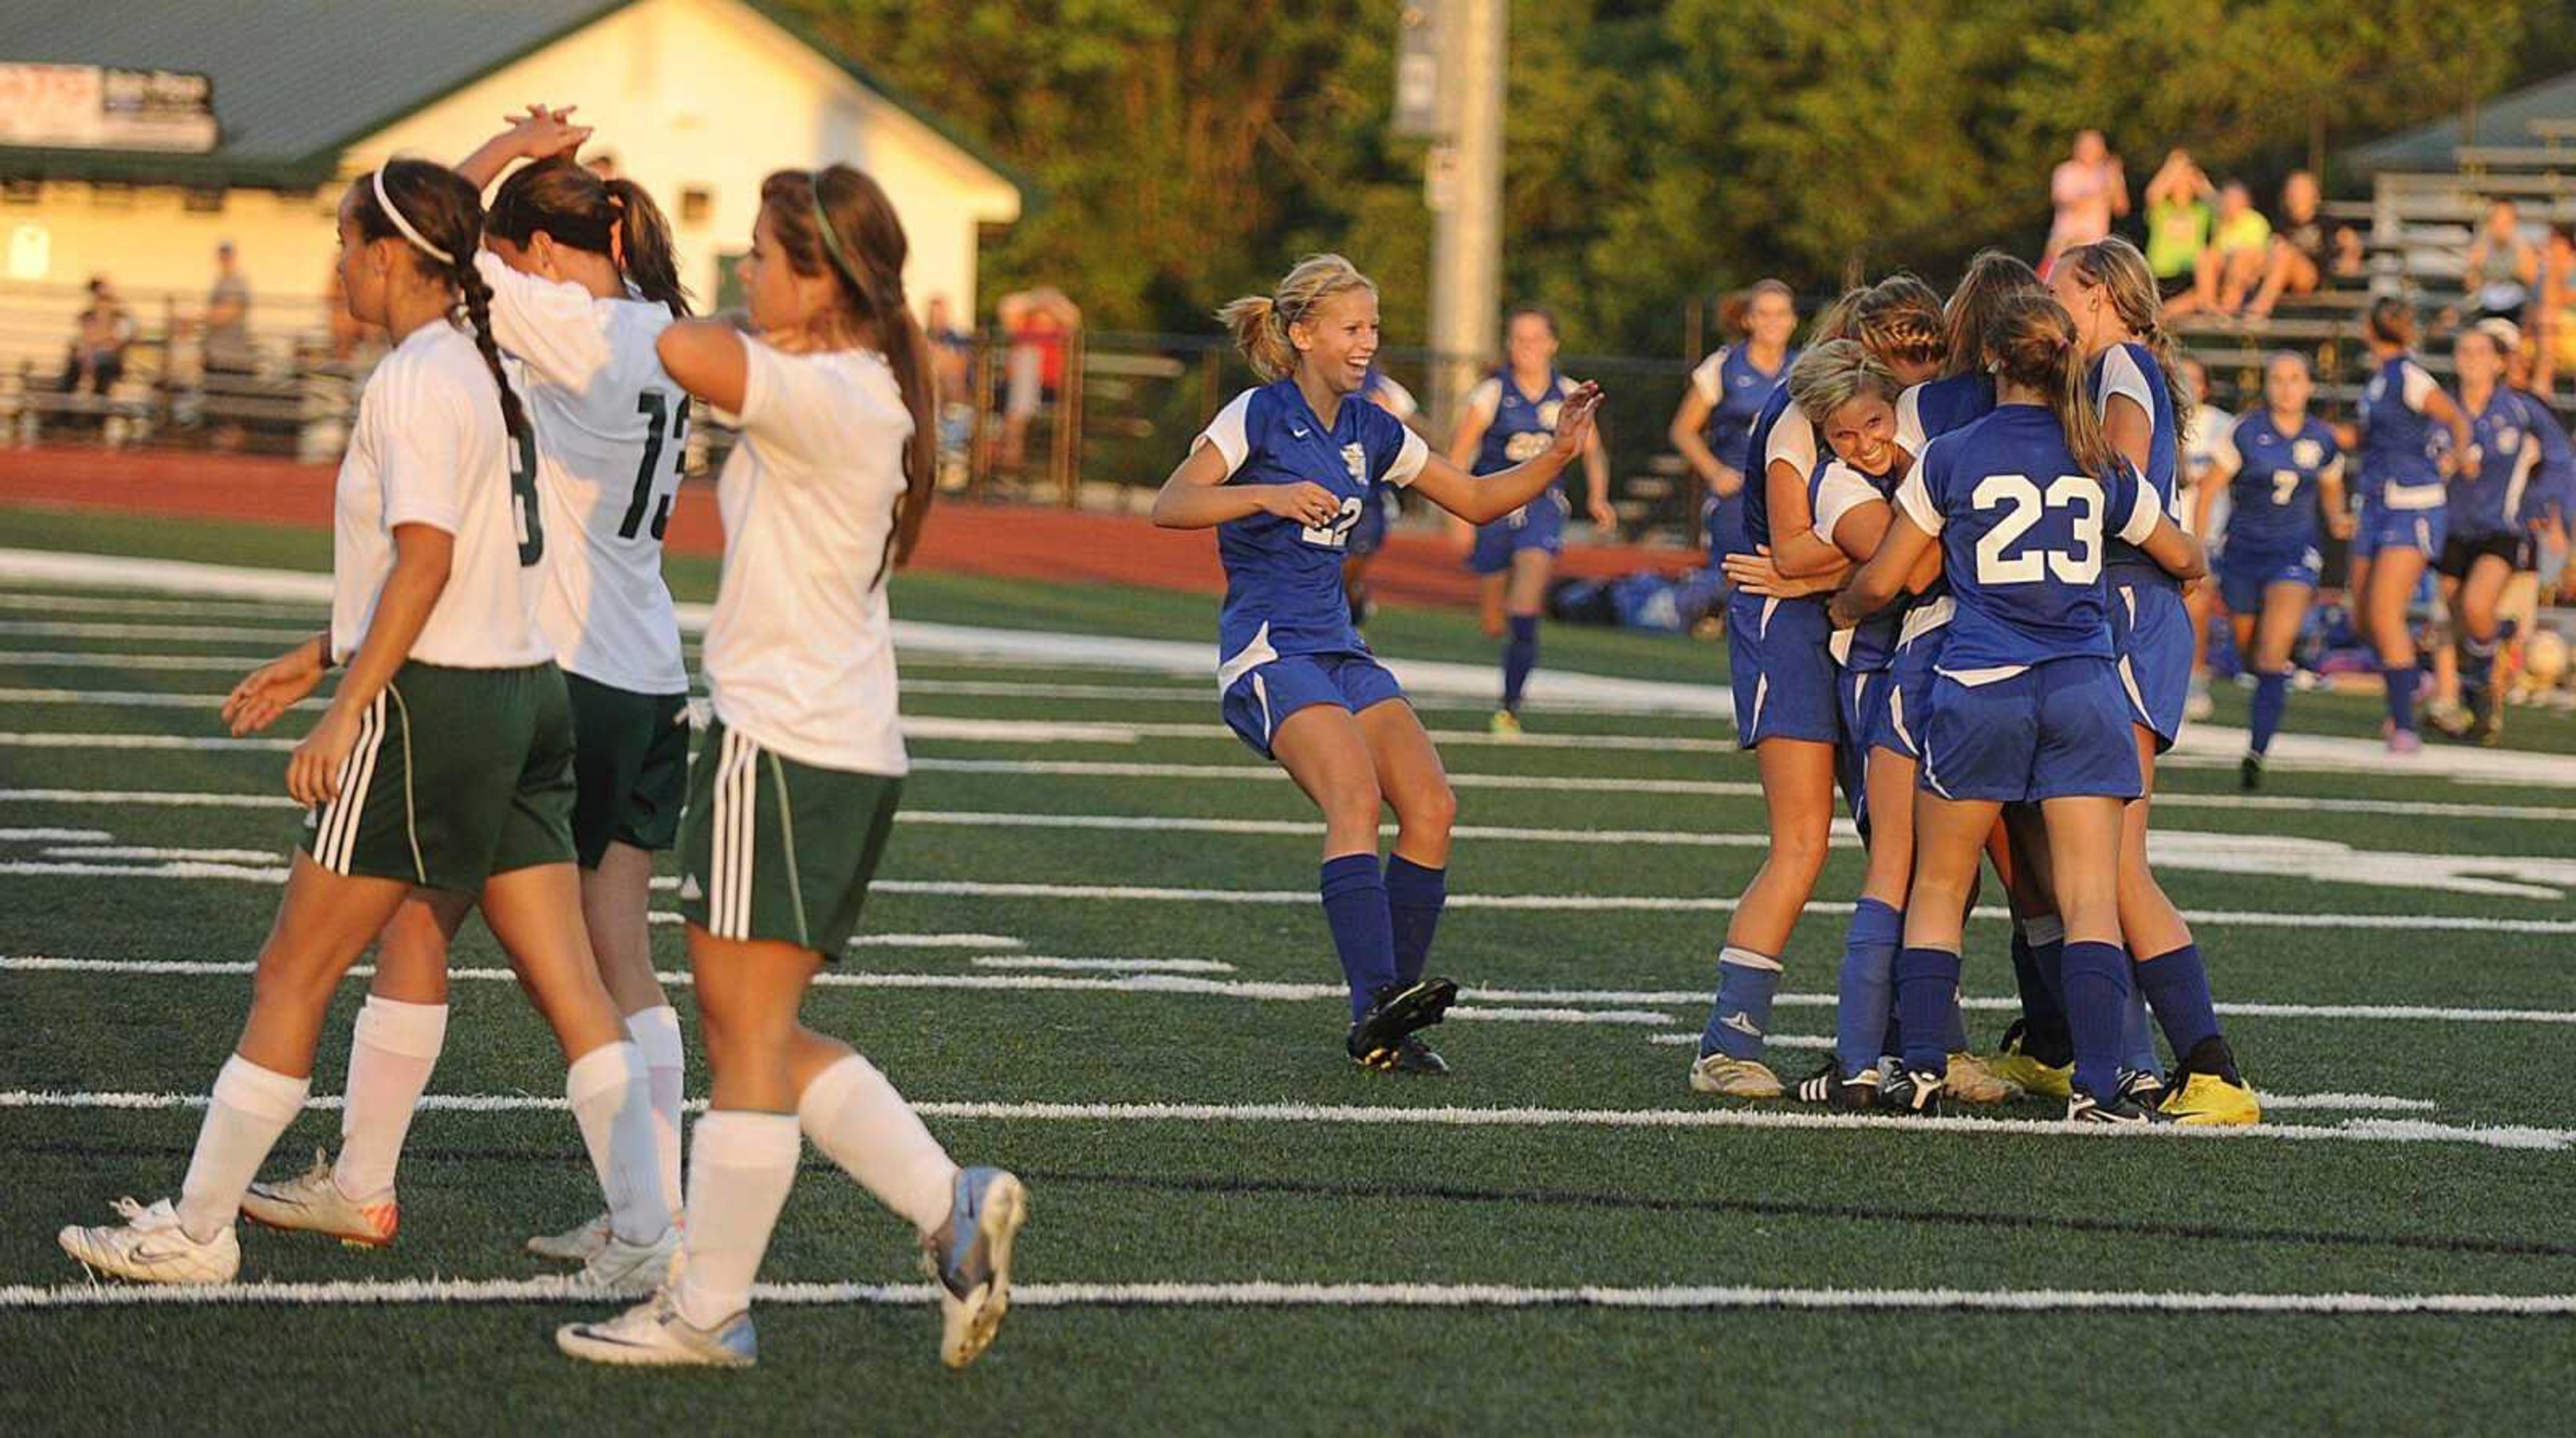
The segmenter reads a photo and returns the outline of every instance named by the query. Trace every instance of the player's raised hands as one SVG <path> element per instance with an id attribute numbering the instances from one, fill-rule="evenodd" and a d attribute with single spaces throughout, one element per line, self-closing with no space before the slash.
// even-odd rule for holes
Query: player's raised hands
<path id="1" fill-rule="evenodd" d="M 1598 383 L 1587 381 L 1576 387 L 1563 398 L 1559 409 L 1553 447 L 1560 461 L 1570 461 L 1582 451 L 1590 436 L 1603 396 Z"/>
<path id="2" fill-rule="evenodd" d="M 519 156 L 532 160 L 540 160 L 559 155 L 572 155 L 594 132 L 593 127 L 574 124 L 570 118 L 578 106 L 551 107 L 532 102 L 523 114 L 504 117 L 512 147 Z"/>

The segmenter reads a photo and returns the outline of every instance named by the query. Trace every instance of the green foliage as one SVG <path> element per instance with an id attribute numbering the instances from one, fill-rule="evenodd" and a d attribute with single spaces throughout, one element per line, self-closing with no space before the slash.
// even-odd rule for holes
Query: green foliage
<path id="1" fill-rule="evenodd" d="M 2246 175 L 2265 196 L 2289 168 L 2542 74 L 2576 57 L 2576 27 L 2560 5 L 2508 0 L 2429 0 L 2360 8 L 2335 0 L 1860 0 L 1562 0 L 1514 6 L 1507 119 L 1506 288 L 1557 309 L 1573 352 L 1671 352 L 1680 343 L 1682 306 L 1772 273 L 1811 293 L 1903 264 L 1939 278 L 1987 243 L 2034 250 L 2047 224 L 2046 175 L 2076 128 L 2102 128 L 2126 160 L 2134 192 L 2175 144 L 2217 173 Z M 824 30 L 1028 172 L 1044 200 L 987 249 L 992 282 L 1061 284 L 1107 327 L 1205 330 L 1208 310 L 1312 248 L 1339 248 L 1382 279 L 1395 340 L 1414 337 L 1430 247 L 1419 174 L 1423 144 L 1391 137 L 1393 0 L 1029 0 L 795 0 Z"/>

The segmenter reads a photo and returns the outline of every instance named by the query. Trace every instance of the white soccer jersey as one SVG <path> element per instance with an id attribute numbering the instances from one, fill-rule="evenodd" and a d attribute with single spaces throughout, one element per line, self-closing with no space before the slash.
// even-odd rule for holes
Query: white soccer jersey
<path id="1" fill-rule="evenodd" d="M 639 299 L 600 299 L 581 286 L 517 272 L 486 250 L 476 264 L 493 292 L 491 315 L 496 341 L 522 365 L 537 442 L 538 487 L 547 539 L 539 621 L 562 668 L 604 685 L 649 695 L 685 693 L 687 680 L 672 601 L 662 574 L 662 537 L 678 486 L 688 420 L 686 392 L 662 369 L 654 344 L 674 318 L 664 306 Z"/>
<path id="2" fill-rule="evenodd" d="M 395 559 L 393 529 L 414 522 L 447 531 L 455 540 L 450 577 L 408 657 L 422 662 L 461 668 L 505 668 L 544 663 L 552 654 L 535 618 L 542 539 L 534 509 L 534 475 L 519 469 L 532 451 L 507 435 L 494 380 L 472 338 L 453 325 L 436 321 L 412 331 L 375 370 L 362 391 L 354 434 L 335 488 L 332 636 L 333 659 L 343 662 L 360 647 Z"/>
<path id="3" fill-rule="evenodd" d="M 722 580 L 702 659 L 715 711 L 728 727 L 793 760 L 842 771 L 901 776 L 909 768 L 897 720 L 897 676 L 886 587 L 897 500 L 904 493 L 903 458 L 914 428 L 895 377 L 882 356 L 864 350 L 793 356 L 746 337 L 747 371 L 739 442 L 719 476 L 719 502 L 727 540 Z"/>

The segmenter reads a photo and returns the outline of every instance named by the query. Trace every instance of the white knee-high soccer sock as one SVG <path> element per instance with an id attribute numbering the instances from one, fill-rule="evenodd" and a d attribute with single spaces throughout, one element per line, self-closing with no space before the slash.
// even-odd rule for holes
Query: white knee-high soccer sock
<path id="1" fill-rule="evenodd" d="M 448 1006 L 401 1002 L 370 995 L 355 1022 L 341 1126 L 342 1146 L 334 1168 L 334 1183 L 348 1198 L 369 1198 L 392 1188 L 407 1130 L 442 1049 Z"/>
<path id="2" fill-rule="evenodd" d="M 862 1057 L 852 1053 L 816 1076 L 799 1096 L 797 1120 L 805 1135 L 883 1204 L 925 1234 L 936 1232 L 949 1218 L 957 1166 L 882 1073 Z"/>
<path id="3" fill-rule="evenodd" d="M 184 1231 L 199 1242 L 209 1240 L 233 1223 L 245 1191 L 273 1146 L 299 1112 L 309 1089 L 309 1078 L 287 1076 L 261 1067 L 236 1054 L 228 1058 L 217 1077 L 176 1209 Z"/>
<path id="4" fill-rule="evenodd" d="M 685 1058 L 679 1018 L 671 1006 L 661 1005 L 627 1016 L 626 1026 L 646 1064 L 663 1201 L 676 1219 L 683 1209 L 681 1120 Z"/>
<path id="5" fill-rule="evenodd" d="M 745 1110 L 714 1110 L 701 1117 L 694 1126 L 684 1239 L 685 1257 L 674 1296 L 681 1315 L 695 1327 L 712 1328 L 748 1308 L 751 1287 L 795 1175 L 800 1149 L 797 1120 L 791 1115 Z"/>
<path id="6" fill-rule="evenodd" d="M 619 1042 L 594 1049 L 574 1062 L 567 1073 L 566 1093 L 600 1182 L 615 1236 L 631 1243 L 646 1243 L 660 1236 L 669 1226 L 669 1212 L 662 1200 L 656 1160 L 647 1071 L 633 1042 Z"/>

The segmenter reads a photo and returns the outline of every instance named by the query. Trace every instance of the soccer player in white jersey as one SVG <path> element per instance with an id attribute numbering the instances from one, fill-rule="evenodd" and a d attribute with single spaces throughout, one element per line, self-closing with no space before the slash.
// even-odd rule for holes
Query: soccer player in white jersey
<path id="1" fill-rule="evenodd" d="M 368 380 L 335 493 L 334 591 L 330 628 L 244 679 L 224 703 L 235 734 L 265 728 L 313 690 L 329 667 L 349 667 L 329 707 L 288 761 L 288 791 L 314 809 L 258 966 L 249 1014 L 233 1053 L 218 1075 L 179 1197 L 149 1206 L 121 1200 L 122 1225 L 64 1228 L 58 1242 L 88 1268 L 146 1282 L 210 1284 L 231 1280 L 240 1266 L 233 1221 L 259 1163 L 303 1107 L 320 1029 L 338 981 L 415 889 L 479 893 L 486 918 L 571 1062 L 566 1091 L 612 1212 L 613 1236 L 587 1272 L 593 1286 L 621 1292 L 663 1270 L 678 1245 L 658 1188 L 645 1068 L 600 980 L 583 932 L 571 834 L 573 731 L 565 685 L 534 615 L 545 541 L 530 428 L 492 339 L 488 291 L 472 260 L 484 214 L 472 184 L 434 163 L 396 159 L 356 181 L 341 204 L 339 274 L 353 316 L 386 327 L 396 346 Z"/>
<path id="2" fill-rule="evenodd" d="M 490 288 L 493 337 L 518 367 L 536 433 L 538 511 L 549 539 L 540 569 L 537 619 L 566 678 L 576 738 L 573 834 L 590 947 L 648 1069 L 664 1209 L 680 1211 L 681 1027 L 654 974 L 647 925 L 652 852 L 672 846 L 686 785 L 687 681 L 671 600 L 661 574 L 662 537 L 678 482 L 688 397 L 660 366 L 653 341 L 686 307 L 666 223 L 651 197 L 629 180 L 604 181 L 569 157 L 589 132 L 540 107 L 467 158 L 458 171 L 479 186 L 526 158 L 494 195 L 474 267 Z M 339 1155 L 286 1182 L 253 1184 L 243 1211 L 265 1226 L 321 1232 L 370 1247 L 392 1242 L 398 1219 L 394 1180 L 401 1145 L 444 1041 L 449 941 L 474 904 L 470 893 L 422 891 L 399 912 L 382 939 L 369 995 L 353 1034 Z M 607 1246 L 610 1224 L 604 1213 L 561 1235 L 530 1240 L 539 1255 L 586 1262 Z"/>
<path id="3" fill-rule="evenodd" d="M 908 762 L 900 731 L 887 576 L 911 554 L 935 489 L 936 395 L 927 340 L 904 299 L 905 230 L 881 187 L 857 169 L 838 166 L 769 175 L 741 276 L 753 334 L 714 320 L 675 323 L 657 341 L 662 364 L 692 395 L 741 418 L 742 434 L 718 482 L 727 545 L 718 599 L 703 655 L 715 719 L 695 759 L 680 844 L 689 953 L 713 1077 L 711 1107 L 693 1131 L 684 1248 L 668 1282 L 651 1300 L 609 1320 L 563 1326 L 557 1344 L 572 1356 L 612 1364 L 748 1366 L 757 1358 L 749 1292 L 797 1168 L 802 1134 L 917 1230 L 941 1287 L 944 1362 L 963 1367 L 991 1343 L 1007 1308 L 1012 1246 L 1028 1205 L 1021 1182 L 1000 1168 L 959 1168 L 881 1072 L 843 1043 L 799 1024 L 803 993 L 852 936 L 888 837 Z"/>

